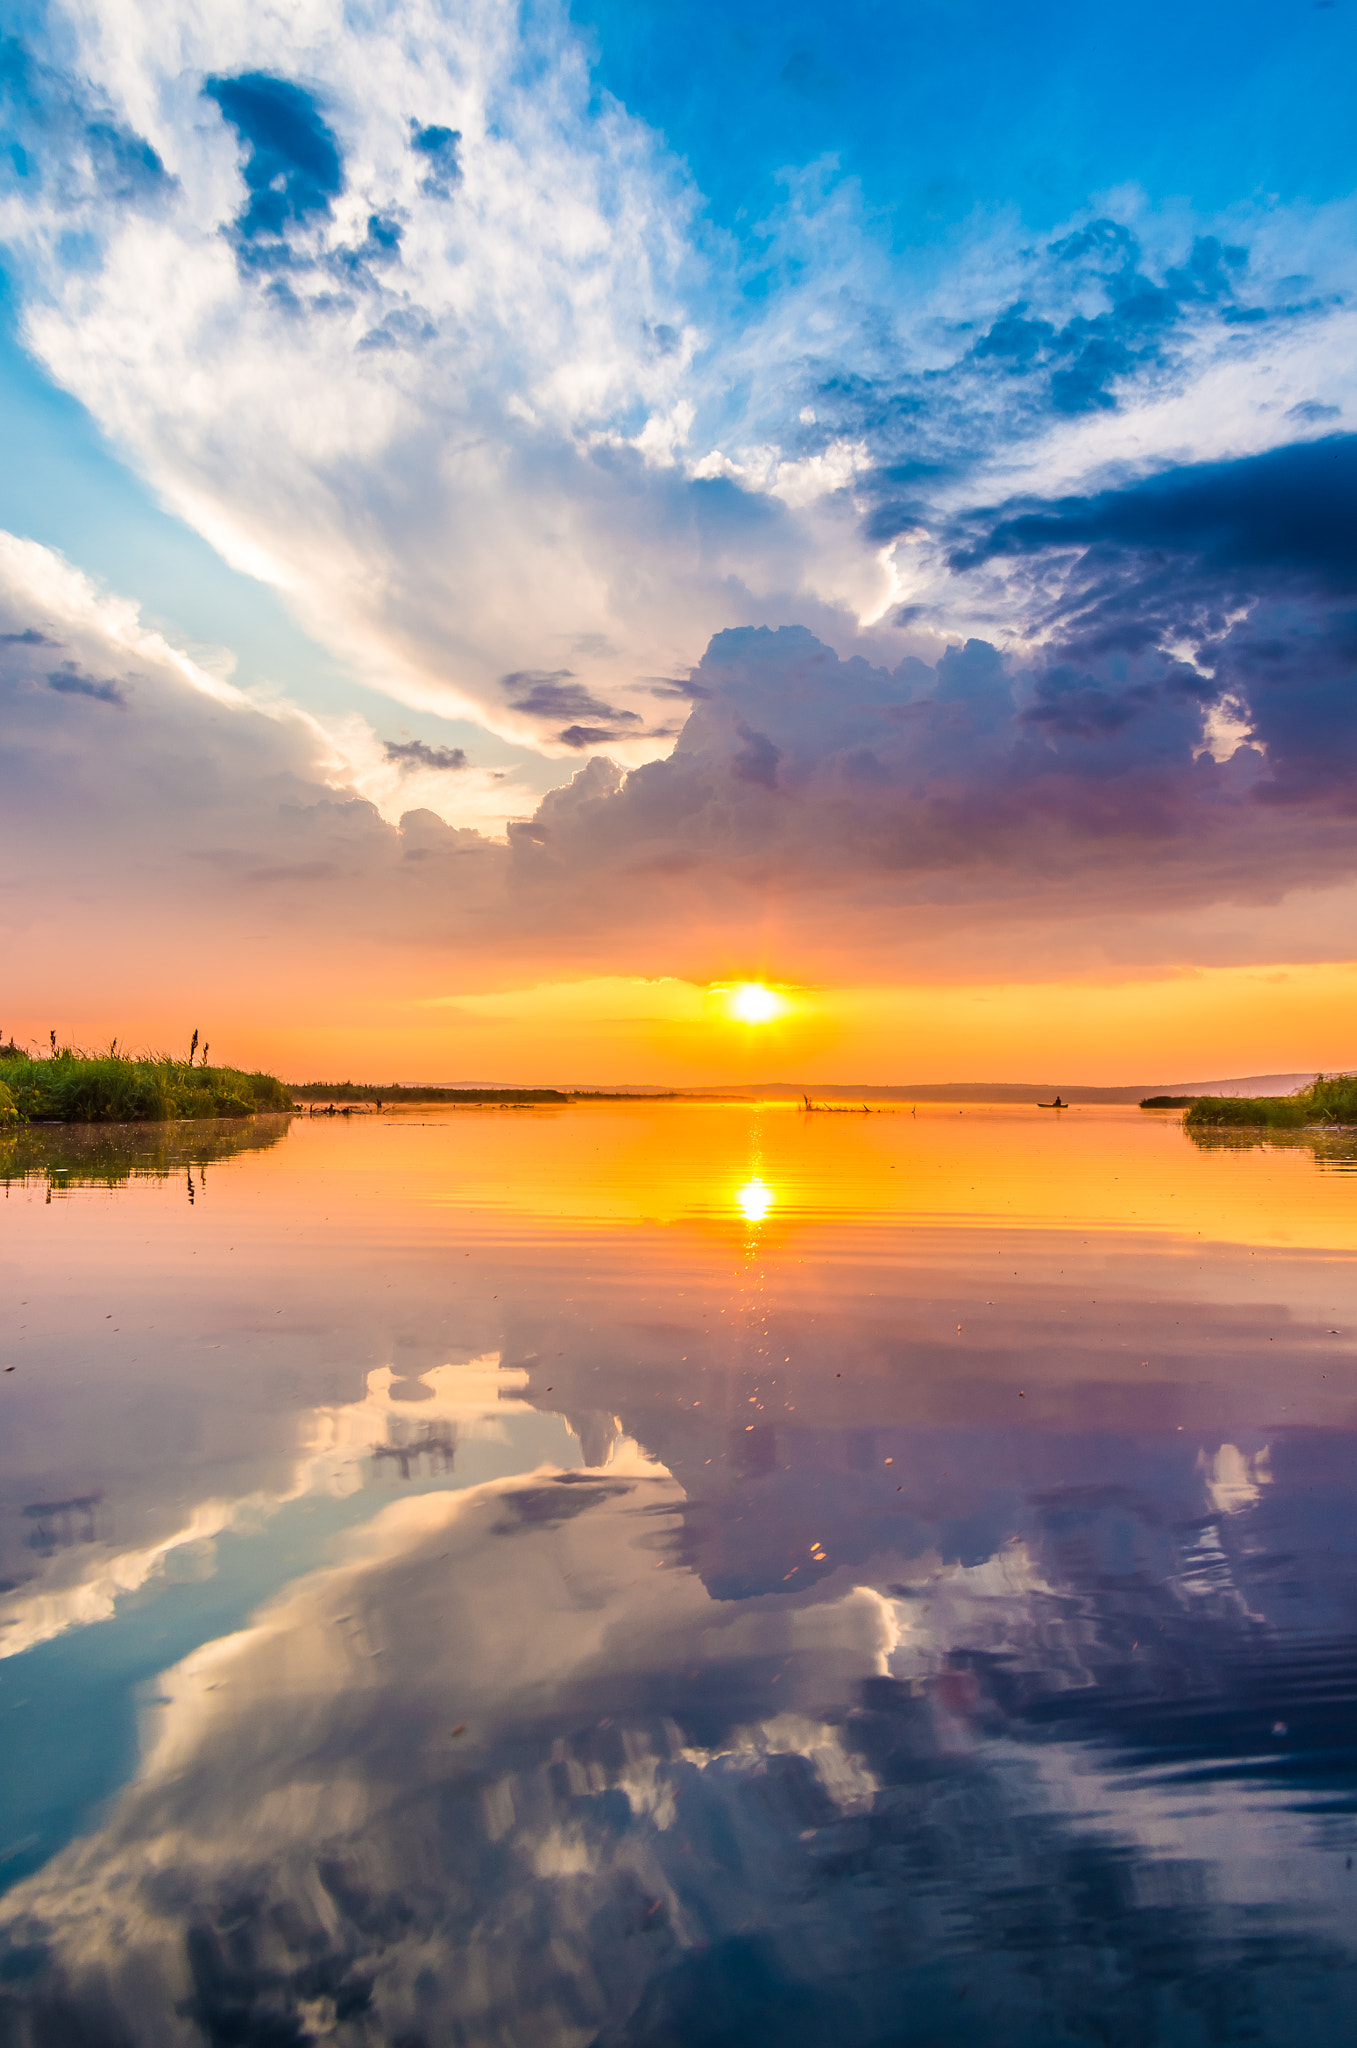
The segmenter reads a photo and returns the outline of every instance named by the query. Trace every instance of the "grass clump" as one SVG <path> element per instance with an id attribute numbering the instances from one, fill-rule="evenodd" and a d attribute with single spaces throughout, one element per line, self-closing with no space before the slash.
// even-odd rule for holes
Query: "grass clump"
<path id="1" fill-rule="evenodd" d="M 1326 1076 L 1318 1075 L 1313 1083 L 1290 1096 L 1250 1098 L 1228 1097 L 1201 1097 L 1189 1107 L 1183 1120 L 1186 1129 L 1245 1127 L 1295 1130 L 1306 1126 L 1357 1124 L 1357 1075 Z"/>
<path id="2" fill-rule="evenodd" d="M 1202 1097 L 1191 1104 L 1184 1117 L 1184 1128 L 1258 1127 L 1275 1128 L 1300 1128 L 1310 1119 L 1297 1097 L 1250 1098 L 1236 1097 Z"/>
<path id="3" fill-rule="evenodd" d="M 1308 1120 L 1330 1124 L 1357 1125 L 1357 1074 L 1327 1076 L 1319 1075 L 1311 1086 L 1302 1092 L 1310 1113 Z"/>
<path id="4" fill-rule="evenodd" d="M 286 1110 L 291 1106 L 288 1091 L 274 1076 L 221 1066 L 213 1067 L 157 1056 L 131 1056 L 111 1051 L 93 1056 L 70 1048 L 54 1049 L 50 1056 L 36 1057 L 6 1046 L 0 1076 L 0 1124 L 24 1122 L 90 1123 L 159 1122 L 184 1119 L 248 1117 L 261 1110 Z"/>

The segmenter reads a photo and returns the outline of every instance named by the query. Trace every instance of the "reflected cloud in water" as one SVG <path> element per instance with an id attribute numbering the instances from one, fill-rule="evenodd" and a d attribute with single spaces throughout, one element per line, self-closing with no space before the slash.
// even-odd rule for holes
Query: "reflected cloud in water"
<path id="1" fill-rule="evenodd" d="M 499 1207 L 451 1214 L 419 1182 L 456 1175 L 464 1125 L 298 1135 L 313 1208 L 284 1245 L 278 1166 L 290 1148 L 257 1158 L 222 1212 L 178 1210 L 191 1257 L 217 1250 L 224 1288 L 249 1215 L 262 1215 L 251 1289 L 319 1330 L 287 1341 L 243 1323 L 223 1343 L 251 1398 L 234 1411 L 216 1352 L 193 1398 L 252 1483 L 201 1497 L 160 1555 L 205 1542 L 198 1576 L 109 1590 L 132 1497 L 156 1488 L 130 1438 L 108 1431 L 90 1539 L 66 1414 L 29 1415 L 30 1504 L 68 1505 L 73 1540 L 25 1550 L 0 1688 L 34 1685 L 55 1656 L 69 1685 L 122 1640 L 182 1607 L 199 1632 L 139 1680 L 140 1750 L 0 1905 L 0 2040 L 571 2045 L 571 2048 L 1297 2041 L 1322 2026 L 1342 2037 L 1357 2004 L 1351 1914 L 1357 1852 L 1357 1410 L 1353 1408 L 1352 1253 L 1197 1235 L 1224 1198 L 1197 1173 L 1268 1173 L 1267 1157 L 1203 1157 L 1172 1132 L 1159 1206 L 1185 1206 L 1178 1236 L 1033 1224 L 806 1222 L 751 1118 L 742 1180 L 689 1224 L 510 1229 Z M 158 1437 L 161 1514 L 196 1467 L 166 1457 L 178 1360 L 210 1330 L 227 1331 L 215 1270 L 194 1274 L 169 1313 L 141 1428 Z M 561 1171 L 562 1124 L 537 1127 L 538 1179 Z M 1140 1201 L 1151 1170 L 1118 1135 Z M 125 1209 L 86 1213 L 96 1248 Z M 338 1367 L 354 1393 L 306 1397 Z"/>
<path id="2" fill-rule="evenodd" d="M 0 1594 L 0 1659 L 16 1656 L 73 1627 L 109 1620 L 120 1599 L 140 1592 L 191 1553 L 198 1572 L 211 1563 L 205 1547 L 225 1533 L 249 1530 L 292 1503 L 318 1493 L 343 1499 L 380 1480 L 388 1463 L 406 1482 L 413 1477 L 447 1478 L 453 1473 L 459 1440 L 468 1437 L 508 1444 L 507 1418 L 531 1411 L 514 1393 L 526 1383 L 526 1372 L 502 1373 L 497 1354 L 460 1365 L 445 1365 L 413 1381 L 400 1380 L 388 1366 L 369 1373 L 363 1399 L 340 1407 L 320 1407 L 303 1417 L 296 1464 L 280 1491 L 198 1502 L 184 1523 L 142 1548 L 121 1551 L 96 1537 L 97 1495 L 83 1501 L 28 1504 L 21 1513 L 32 1525 L 27 1547 L 47 1561 L 35 1579 Z"/>

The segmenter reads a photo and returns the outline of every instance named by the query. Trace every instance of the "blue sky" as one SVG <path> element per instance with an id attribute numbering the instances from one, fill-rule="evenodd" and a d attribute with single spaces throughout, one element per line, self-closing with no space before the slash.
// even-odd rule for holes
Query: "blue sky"
<path id="1" fill-rule="evenodd" d="M 772 204 L 777 171 L 832 154 L 882 214 L 895 249 L 919 253 L 942 243 L 977 207 L 1013 209 L 1033 232 L 1048 231 L 1101 193 L 1136 184 L 1154 205 L 1185 198 L 1204 213 L 1227 210 L 1260 193 L 1290 204 L 1344 198 L 1353 184 L 1349 81 L 1356 52 L 1352 6 L 1241 0 L 1240 6 L 1147 4 L 1132 10 L 1053 2 L 1022 9 L 981 0 L 917 0 L 907 5 L 751 0 L 701 8 L 672 0 L 578 0 L 571 15 L 595 37 L 597 83 L 661 130 L 690 165 L 715 222 L 734 232 Z"/>

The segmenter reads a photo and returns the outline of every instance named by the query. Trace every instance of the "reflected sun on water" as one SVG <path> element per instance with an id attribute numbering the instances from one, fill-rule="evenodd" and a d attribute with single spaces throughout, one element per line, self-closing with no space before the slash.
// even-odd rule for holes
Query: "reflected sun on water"
<path id="1" fill-rule="evenodd" d="M 735 1191 L 735 1204 L 739 1211 L 748 1222 L 755 1223 L 763 1222 L 775 1204 L 776 1197 L 772 1188 L 760 1177 L 753 1177 Z"/>

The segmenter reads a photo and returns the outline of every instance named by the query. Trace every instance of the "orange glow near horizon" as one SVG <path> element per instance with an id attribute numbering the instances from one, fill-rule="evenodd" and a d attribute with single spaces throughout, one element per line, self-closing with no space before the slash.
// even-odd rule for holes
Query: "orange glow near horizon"
<path id="1" fill-rule="evenodd" d="M 16 1001 L 3 1026 L 39 1047 L 54 1027 L 61 1043 L 186 1050 L 194 1027 L 211 1042 L 215 1060 L 278 1072 L 284 1079 L 524 1085 L 696 1087 L 760 1082 L 894 1086 L 975 1080 L 1057 1086 L 1154 1084 L 1357 1067 L 1357 964 L 1287 964 L 1019 983 L 813 986 L 787 978 L 745 982 L 609 975 L 434 994 L 427 964 L 390 959 L 369 973 L 361 958 L 312 972 L 276 958 L 256 989 L 223 970 L 220 984 L 200 970 L 184 985 L 102 989 L 94 1008 L 88 978 L 53 979 L 40 1012 Z"/>

